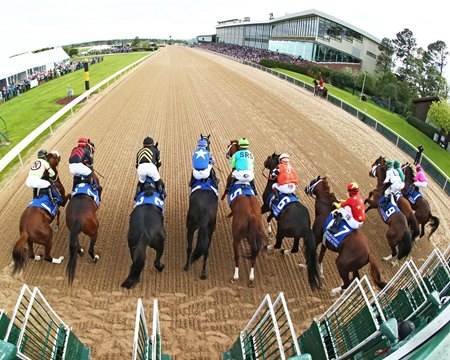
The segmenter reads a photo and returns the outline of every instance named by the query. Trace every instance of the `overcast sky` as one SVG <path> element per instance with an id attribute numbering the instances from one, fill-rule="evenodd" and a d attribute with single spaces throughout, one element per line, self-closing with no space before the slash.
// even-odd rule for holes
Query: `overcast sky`
<path id="1" fill-rule="evenodd" d="M 238 18 L 249 17 L 253 20 L 265 20 L 269 18 L 269 13 L 273 13 L 275 18 L 298 12 L 314 9 L 324 12 L 370 33 L 381 40 L 383 37 L 394 38 L 396 33 L 408 28 L 412 31 L 419 45 L 425 48 L 429 44 L 437 40 L 443 40 L 450 48 L 450 31 L 448 26 L 449 18 L 447 12 L 434 2 L 424 3 L 417 7 L 414 2 L 388 0 L 364 1 L 348 0 L 324 0 L 308 3 L 290 0 L 161 0 L 101 0 L 79 1 L 43 0 L 3 0 L 0 6 L 1 16 L 0 58 L 14 54 L 41 48 L 94 40 L 121 38 L 158 38 L 189 39 L 199 35 L 214 34 L 217 21 Z"/>

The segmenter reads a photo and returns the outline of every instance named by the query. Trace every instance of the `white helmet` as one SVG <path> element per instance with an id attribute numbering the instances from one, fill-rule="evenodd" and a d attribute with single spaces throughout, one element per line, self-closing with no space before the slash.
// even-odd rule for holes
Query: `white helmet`
<path id="1" fill-rule="evenodd" d="M 279 158 L 279 162 L 282 163 L 289 163 L 289 155 L 285 153 L 282 153 Z"/>

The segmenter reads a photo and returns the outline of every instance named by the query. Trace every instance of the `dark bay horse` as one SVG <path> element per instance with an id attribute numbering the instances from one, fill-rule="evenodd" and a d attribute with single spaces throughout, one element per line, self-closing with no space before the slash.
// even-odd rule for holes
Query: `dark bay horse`
<path id="1" fill-rule="evenodd" d="M 146 251 L 148 246 L 156 250 L 156 257 L 154 263 L 155 268 L 160 272 L 164 269 L 165 265 L 160 262 L 164 251 L 165 233 L 162 210 L 158 206 L 149 204 L 143 204 L 135 207 L 130 216 L 128 236 L 128 244 L 132 260 L 131 268 L 128 277 L 122 282 L 121 286 L 129 289 L 134 287 L 139 281 L 141 273 L 145 265 L 146 257 Z"/>
<path id="2" fill-rule="evenodd" d="M 311 222 L 309 213 L 306 207 L 301 202 L 292 202 L 285 207 L 277 220 L 277 227 L 276 242 L 274 246 L 275 249 L 281 249 L 282 241 L 286 237 L 294 239 L 292 250 L 281 251 L 284 253 L 290 252 L 296 254 L 299 250 L 299 244 L 300 238 L 303 238 L 305 243 L 304 254 L 306 260 L 308 275 L 308 281 L 312 289 L 320 288 L 320 279 L 317 262 L 316 241 L 314 234 L 311 228 Z M 267 176 L 267 184 L 262 196 L 263 200 L 263 204 L 261 208 L 261 214 L 270 211 L 269 206 L 269 197 L 272 193 L 272 186 L 276 181 Z M 279 164 L 279 154 L 274 153 L 270 156 L 268 156 L 264 163 L 264 167 L 271 171 Z M 266 218 L 269 225 L 271 220 L 274 217 L 272 213 Z"/>
<path id="3" fill-rule="evenodd" d="M 66 208 L 66 225 L 70 232 L 69 241 L 69 259 L 66 270 L 68 278 L 69 285 L 72 285 L 75 275 L 77 260 L 77 254 L 81 256 L 84 255 L 84 249 L 80 246 L 79 239 L 79 234 L 82 232 L 90 238 L 90 243 L 88 252 L 95 263 L 100 259 L 99 255 L 95 253 L 95 245 L 98 235 L 99 222 L 95 212 L 99 209 L 94 199 L 88 195 L 84 194 L 78 194 L 73 196 L 72 196 Z M 99 191 L 99 195 L 101 192 L 101 187 L 98 178 L 92 170 L 92 177 L 97 184 Z"/>
<path id="4" fill-rule="evenodd" d="M 310 196 L 315 197 L 315 220 L 313 225 L 313 229 L 317 243 L 317 245 L 322 244 L 319 260 L 319 263 L 322 265 L 324 255 L 327 248 L 332 251 L 338 253 L 336 264 L 339 273 L 344 283 L 341 287 L 335 288 L 331 291 L 334 295 L 347 288 L 351 283 L 349 275 L 352 272 L 353 278 L 359 278 L 359 270 L 370 262 L 370 272 L 374 282 L 381 290 L 387 284 L 382 281 L 379 269 L 375 258 L 370 249 L 368 239 L 359 229 L 348 234 L 336 250 L 327 240 L 326 246 L 323 241 L 324 229 L 325 222 L 333 207 L 333 203 L 338 201 L 335 195 L 330 190 L 327 178 L 318 176 L 316 179 L 311 180 L 310 184 L 305 189 L 305 193 Z"/>
<path id="5" fill-rule="evenodd" d="M 431 236 L 437 229 L 439 227 L 440 221 L 438 217 L 432 215 L 430 206 L 428 201 L 423 197 L 419 197 L 414 205 L 411 202 L 411 207 L 415 212 L 415 216 L 420 225 L 421 230 L 420 233 L 420 237 L 423 237 L 425 234 L 425 226 L 429 221 L 431 230 L 428 236 L 429 240 Z M 414 171 L 411 164 L 407 163 L 402 166 L 405 176 L 405 186 L 402 192 L 404 196 L 409 187 L 414 184 Z"/>
<path id="6" fill-rule="evenodd" d="M 205 280 L 207 277 L 206 268 L 206 264 L 209 253 L 209 249 L 214 231 L 216 226 L 216 220 L 218 205 L 218 190 L 214 191 L 211 185 L 207 185 L 210 179 L 206 179 L 202 184 L 194 183 L 190 189 L 189 207 L 186 220 L 187 232 L 187 258 L 184 270 L 188 271 L 191 264 L 203 256 L 203 264 L 200 279 Z M 207 150 L 210 151 L 210 135 L 206 136 L 200 135 L 201 138 L 206 140 L 208 144 Z M 192 254 L 194 232 L 198 230 L 197 239 L 195 248 Z M 195 188 L 200 187 L 199 190 Z"/>
<path id="7" fill-rule="evenodd" d="M 261 219 L 261 207 L 255 195 L 250 196 L 242 195 L 236 197 L 231 204 L 231 208 L 232 224 L 233 245 L 235 266 L 234 275 L 231 281 L 235 281 L 239 279 L 240 242 L 244 238 L 246 238 L 251 250 L 250 255 L 246 256 L 251 262 L 251 268 L 248 285 L 250 287 L 254 287 L 254 271 L 256 259 L 262 247 L 266 241 L 262 230 Z M 228 146 L 227 157 L 231 157 L 238 149 L 238 140 L 232 140 Z M 224 192 L 222 199 L 226 196 Z"/>
<path id="8" fill-rule="evenodd" d="M 65 257 L 53 258 L 51 255 L 53 232 L 51 225 L 56 216 L 56 226 L 59 227 L 59 207 L 53 216 L 47 211 L 39 207 L 27 207 L 24 211 L 21 216 L 19 228 L 20 236 L 13 249 L 12 254 L 14 264 L 13 273 L 21 270 L 25 265 L 27 258 L 40 260 L 41 256 L 34 254 L 33 243 L 39 244 L 44 246 L 44 260 L 55 263 L 61 263 Z M 66 196 L 64 188 L 59 178 L 57 167 L 60 161 L 60 155 L 56 152 L 52 152 L 47 155 L 47 160 L 54 171 L 56 175 L 54 180 L 50 179 L 53 185 L 58 189 L 63 201 L 60 205 L 64 207 L 71 195 Z"/>
<path id="9" fill-rule="evenodd" d="M 405 215 L 400 210 L 391 215 L 385 222 L 389 227 L 386 236 L 389 245 L 391 249 L 391 255 L 383 258 L 383 260 L 388 261 L 397 256 L 398 260 L 405 258 L 411 252 L 412 246 L 412 238 Z M 365 204 L 369 203 L 369 207 L 365 210 L 367 211 L 372 208 L 376 208 L 379 200 L 380 200 L 389 184 L 383 184 L 385 174 L 384 170 L 384 178 L 381 174 L 377 176 L 377 188 L 369 193 L 369 197 L 365 200 Z M 372 172 L 381 172 L 383 167 L 376 164 L 374 164 Z M 375 163 L 379 162 L 380 163 L 385 161 L 381 156 Z M 378 208 L 380 217 L 383 218 L 380 207 Z M 394 260 L 393 264 L 395 265 L 396 261 Z"/>
<path id="10" fill-rule="evenodd" d="M 405 216 L 408 222 L 411 233 L 413 243 L 419 234 L 419 223 L 409 202 L 406 198 L 402 196 L 398 199 L 397 204 L 400 210 Z M 381 188 L 386 177 L 387 166 L 384 158 L 380 156 L 372 165 L 371 171 L 369 172 L 369 176 L 377 178 L 377 188 Z M 365 210 L 368 211 L 377 207 L 376 204 L 378 202 L 369 202 L 369 207 Z M 383 188 L 386 189 L 387 185 Z M 371 196 L 369 193 L 369 199 Z M 379 197 L 377 201 L 380 199 Z"/>

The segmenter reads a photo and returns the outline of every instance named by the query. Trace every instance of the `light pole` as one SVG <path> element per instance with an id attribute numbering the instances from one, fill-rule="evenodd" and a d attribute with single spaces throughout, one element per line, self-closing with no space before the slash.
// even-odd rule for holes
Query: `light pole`
<path id="1" fill-rule="evenodd" d="M 362 97 L 364 93 L 364 90 L 366 78 L 367 72 L 365 72 L 364 75 L 363 83 L 361 92 L 360 97 L 360 101 L 362 101 Z"/>

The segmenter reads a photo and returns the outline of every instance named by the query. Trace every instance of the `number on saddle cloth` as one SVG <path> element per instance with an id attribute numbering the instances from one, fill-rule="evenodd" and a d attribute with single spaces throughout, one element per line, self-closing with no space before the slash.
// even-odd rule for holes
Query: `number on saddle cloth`
<path id="1" fill-rule="evenodd" d="M 232 188 L 230 192 L 228 194 L 228 203 L 230 207 L 232 203 L 237 197 L 244 195 L 247 196 L 255 196 L 255 194 L 252 187 L 251 187 L 250 183 L 242 183 L 238 181 L 234 183 Z"/>
<path id="2" fill-rule="evenodd" d="M 337 250 L 342 242 L 345 238 L 345 237 L 356 230 L 349 226 L 345 220 L 346 219 L 342 219 L 341 223 L 340 223 L 338 231 L 334 234 L 327 230 L 328 226 L 333 219 L 333 215 L 334 214 L 330 213 L 327 218 L 324 225 L 324 238 L 328 242 Z"/>
<path id="3" fill-rule="evenodd" d="M 74 190 L 72 194 L 72 197 L 83 194 L 88 196 L 92 198 L 98 207 L 100 204 L 99 192 L 98 188 L 94 188 L 88 183 L 80 183 L 76 185 Z"/>
<path id="4" fill-rule="evenodd" d="M 415 190 L 414 190 L 412 194 L 407 195 L 407 198 L 409 202 L 413 205 L 415 205 L 417 201 L 421 198 L 423 198 L 423 196 L 419 191 Z"/>
<path id="5" fill-rule="evenodd" d="M 268 202 L 272 213 L 278 220 L 278 216 L 279 217 L 286 207 L 288 205 L 295 202 L 300 202 L 298 198 L 293 194 L 288 194 L 280 193 L 278 198 L 275 197 L 275 193 L 271 192 L 266 202 Z"/>

